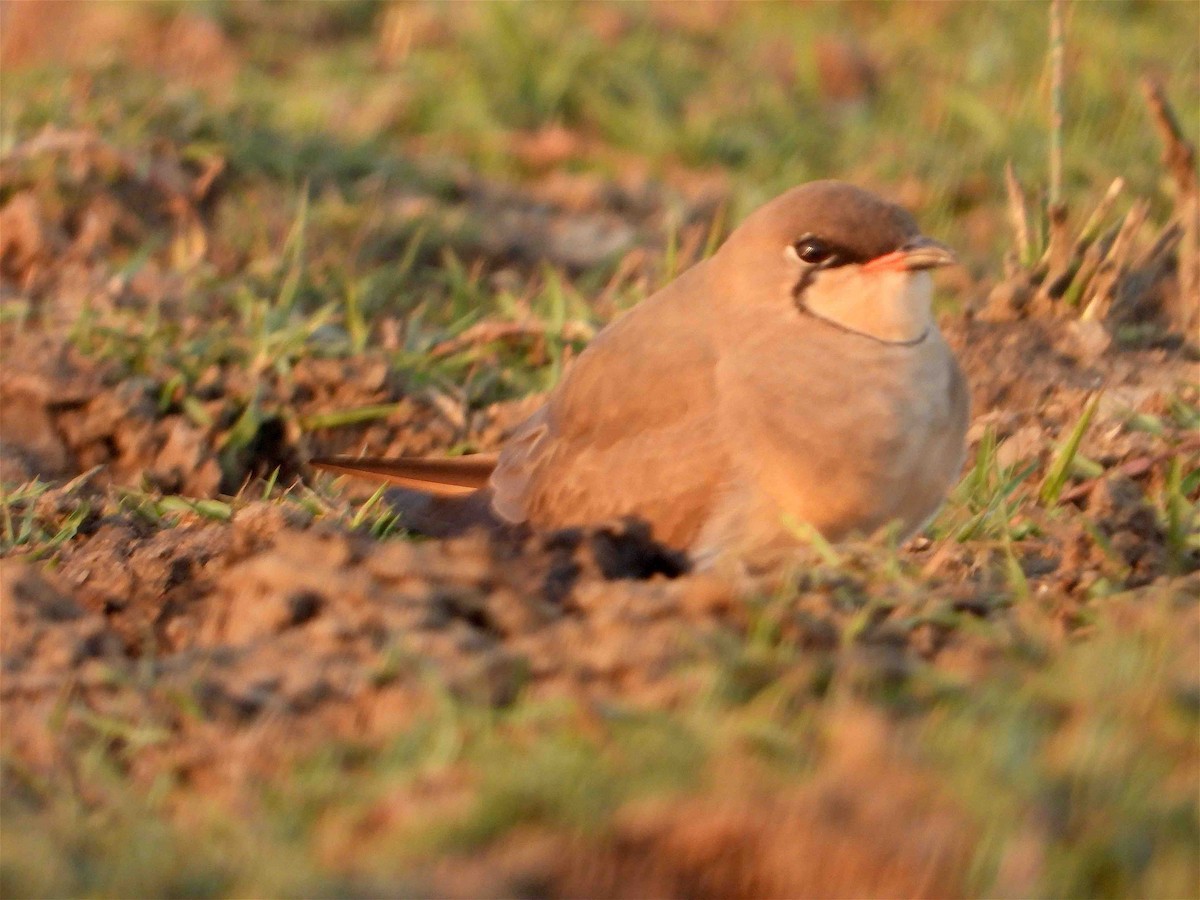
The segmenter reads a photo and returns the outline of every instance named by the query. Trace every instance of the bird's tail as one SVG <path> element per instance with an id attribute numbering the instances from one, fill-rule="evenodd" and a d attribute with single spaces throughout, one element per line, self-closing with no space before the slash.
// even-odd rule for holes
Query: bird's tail
<path id="1" fill-rule="evenodd" d="M 399 515 L 401 524 L 409 530 L 434 537 L 454 536 L 477 526 L 499 527 L 501 523 L 491 509 L 491 490 L 486 486 L 498 459 L 498 454 L 477 454 L 462 457 L 390 459 L 365 457 L 321 457 L 310 460 L 312 466 L 320 470 L 388 483 L 396 486 L 385 494 L 385 499 Z"/>
<path id="2" fill-rule="evenodd" d="M 424 491 L 436 496 L 454 496 L 470 493 L 486 487 L 497 462 L 498 454 L 475 454 L 461 457 L 433 458 L 386 458 L 338 456 L 313 458 L 310 463 L 315 468 L 336 473 L 380 481 L 415 490 Z"/>

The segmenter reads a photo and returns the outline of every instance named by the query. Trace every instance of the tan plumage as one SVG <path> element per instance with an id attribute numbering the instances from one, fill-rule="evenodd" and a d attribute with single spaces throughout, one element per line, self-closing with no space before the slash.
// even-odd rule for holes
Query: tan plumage
<path id="1" fill-rule="evenodd" d="M 498 456 L 444 460 L 315 460 L 318 467 L 379 478 L 445 495 L 453 485 L 468 493 L 476 519 L 481 509 L 504 521 L 548 529 L 634 515 L 650 523 L 657 539 L 688 550 L 697 561 L 746 556 L 794 541 L 788 519 L 807 521 L 833 541 L 895 522 L 911 533 L 935 511 L 961 464 L 969 403 L 961 372 L 930 316 L 931 283 L 926 270 L 953 261 L 947 249 L 921 236 L 909 214 L 869 193 L 839 182 L 816 182 L 792 190 L 753 213 L 717 251 L 598 334 L 539 410 L 517 429 Z"/>

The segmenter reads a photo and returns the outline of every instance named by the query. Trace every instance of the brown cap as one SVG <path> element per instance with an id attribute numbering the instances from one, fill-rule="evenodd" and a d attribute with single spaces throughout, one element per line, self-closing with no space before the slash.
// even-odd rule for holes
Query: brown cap
<path id="1" fill-rule="evenodd" d="M 733 251 L 743 243 L 760 247 L 763 241 L 786 247 L 806 237 L 817 237 L 837 248 L 848 261 L 864 262 L 898 250 L 921 233 L 914 218 L 904 209 L 854 185 L 831 180 L 807 183 L 792 189 L 753 212 L 730 237 L 727 243 Z"/>

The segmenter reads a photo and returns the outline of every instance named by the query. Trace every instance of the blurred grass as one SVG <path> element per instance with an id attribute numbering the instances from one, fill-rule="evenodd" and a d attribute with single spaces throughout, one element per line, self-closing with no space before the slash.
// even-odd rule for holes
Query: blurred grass
<path id="1" fill-rule="evenodd" d="M 50 122 L 68 127 L 88 123 L 131 144 L 164 134 L 183 144 L 218 145 L 243 177 L 346 186 L 368 174 L 413 178 L 410 155 L 466 161 L 474 170 L 518 180 L 524 172 L 510 135 L 554 125 L 578 133 L 600 149 L 567 164 L 617 175 L 630 154 L 655 173 L 718 168 L 730 180 L 735 218 L 794 183 L 819 177 L 843 177 L 883 186 L 917 185 L 913 198 L 929 231 L 951 235 L 964 212 L 977 207 L 998 212 L 1003 199 L 1003 164 L 1010 158 L 1026 183 L 1045 184 L 1048 119 L 1046 8 L 1037 3 L 747 5 L 721 8 L 692 4 L 457 4 L 395 7 L 409 44 L 387 66 L 379 63 L 379 30 L 388 8 L 374 4 L 294 4 L 282 14 L 255 3 L 157 4 L 159 15 L 205 10 L 230 34 L 239 66 L 225 100 L 213 102 L 182 78 L 171 84 L 114 59 L 89 65 L 85 85 L 51 66 L 8 73 L 3 126 L 4 147 Z M 1158 148 L 1136 85 L 1146 71 L 1162 74 L 1194 140 L 1200 103 L 1200 10 L 1193 4 L 1130 2 L 1072 4 L 1069 8 L 1064 186 L 1067 202 L 1087 200 L 1119 173 L 1135 195 L 1155 195 L 1159 186 Z M 822 89 L 817 48 L 830 40 L 860 48 L 877 69 L 877 92 L 839 102 Z M 998 258 L 1000 233 L 981 241 L 965 234 L 979 258 Z"/>
<path id="2" fill-rule="evenodd" d="M 229 346 L 253 364 L 285 370 L 298 354 L 344 355 L 379 341 L 370 324 L 382 314 L 403 319 L 404 363 L 417 379 L 467 385 L 473 406 L 521 395 L 554 382 L 562 341 L 532 374 L 516 353 L 484 366 L 468 354 L 432 359 L 427 349 L 485 319 L 546 318 L 560 289 L 549 271 L 531 299 L 496 289 L 489 278 L 498 264 L 483 238 L 497 229 L 478 212 L 404 211 L 406 196 L 452 203 L 461 197 L 463 173 L 481 173 L 519 186 L 544 174 L 531 169 L 518 137 L 545 128 L 562 128 L 578 140 L 555 167 L 573 173 L 658 180 L 686 191 L 716 172 L 727 200 L 726 224 L 791 184 L 817 177 L 840 177 L 888 190 L 917 213 L 927 231 L 952 241 L 977 276 L 996 272 L 1006 245 L 1003 170 L 1007 159 L 1034 191 L 1045 184 L 1048 121 L 1045 7 L 1034 3 L 741 5 L 661 4 L 370 4 L 157 3 L 112 14 L 209 17 L 226 36 L 215 57 L 233 69 L 220 81 L 203 67 L 169 69 L 170 43 L 157 51 L 123 45 L 65 50 L 70 69 L 41 57 L 5 72 L 0 147 L 10 148 L 45 127 L 92 127 L 118 147 L 138 151 L 169 144 L 185 162 L 218 158 L 227 162 L 211 232 L 213 262 L 182 268 L 187 297 L 217 331 L 184 339 L 171 324 L 133 312 L 134 343 L 109 329 L 85 333 L 95 352 L 123 356 L 134 372 L 181 368 L 188 383 Z M 1125 178 L 1130 194 L 1154 199 L 1160 217 L 1169 207 L 1157 142 L 1136 86 L 1145 71 L 1161 73 L 1194 140 L 1200 106 L 1200 10 L 1194 4 L 1127 2 L 1069 6 L 1065 197 L 1081 216 L 1116 174 Z M 575 320 L 603 324 L 586 302 L 615 274 L 615 257 L 572 275 L 565 290 Z M 130 277 L 161 249 L 152 241 L 120 249 Z M 851 67 L 861 56 L 875 73 L 865 81 L 821 61 L 823 53 Z M 84 189 L 61 165 L 59 207 Z M 403 49 L 387 56 L 382 33 L 394 18 Z M 35 168 L 5 180 L 8 193 L 40 180 Z M 304 235 L 304 259 L 295 257 L 295 234 Z M 961 302 L 961 291 L 941 297 L 942 304 Z M 617 289 L 619 306 L 638 299 Z"/>
<path id="3" fill-rule="evenodd" d="M 1004 665 L 970 692 L 951 692 L 930 708 L 922 726 L 924 747 L 986 826 L 977 863 L 981 882 L 1008 889 L 1000 892 L 1058 897 L 1185 896 L 1195 892 L 1195 850 L 1200 834 L 1194 791 L 1198 725 L 1193 688 L 1194 664 L 1174 631 L 1193 602 L 1185 591 L 1157 590 L 1137 598 L 1110 597 L 1089 639 L 1059 646 L 1044 659 Z M 1014 852 L 1014 836 L 1023 832 L 1039 858 L 1024 860 L 1041 880 L 1022 882 Z"/>

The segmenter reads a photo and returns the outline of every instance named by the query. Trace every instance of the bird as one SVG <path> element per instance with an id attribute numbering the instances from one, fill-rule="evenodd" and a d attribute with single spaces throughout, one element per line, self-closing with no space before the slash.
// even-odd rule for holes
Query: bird
<path id="1" fill-rule="evenodd" d="M 890 527 L 903 539 L 920 529 L 936 512 L 963 464 L 970 396 L 962 371 L 933 319 L 931 270 L 957 262 L 950 247 L 922 234 L 912 214 L 864 188 L 824 179 L 796 186 L 752 212 L 713 253 L 601 330 L 535 412 L 514 430 L 498 452 L 442 459 L 325 457 L 310 461 L 318 469 L 388 481 L 422 503 L 432 534 L 477 522 L 555 530 L 630 518 L 648 524 L 656 541 L 682 551 L 697 568 L 779 552 L 800 542 L 810 527 L 831 543 L 875 535 Z"/>

